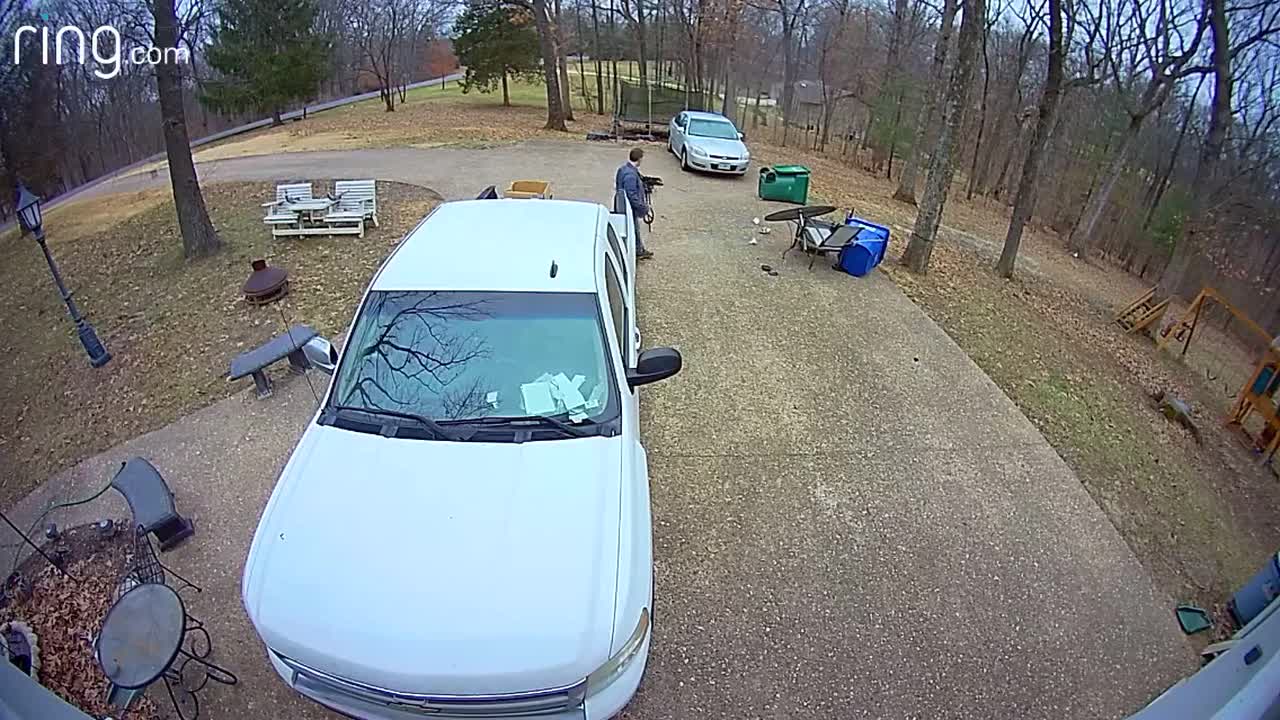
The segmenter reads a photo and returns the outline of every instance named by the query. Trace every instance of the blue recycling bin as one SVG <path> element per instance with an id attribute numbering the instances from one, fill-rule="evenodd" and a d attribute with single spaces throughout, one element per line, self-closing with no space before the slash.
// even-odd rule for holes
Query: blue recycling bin
<path id="1" fill-rule="evenodd" d="M 860 277 L 870 272 L 883 260 L 890 237 L 889 228 L 855 216 L 850 212 L 845 221 L 846 225 L 857 227 L 858 231 L 853 240 L 841 250 L 838 260 L 838 266 L 844 271 L 852 275 Z"/>
<path id="2" fill-rule="evenodd" d="M 1280 594 L 1280 552 L 1271 557 L 1264 567 L 1242 588 L 1236 592 L 1229 604 L 1229 609 L 1238 625 L 1243 626 L 1259 614 Z"/>

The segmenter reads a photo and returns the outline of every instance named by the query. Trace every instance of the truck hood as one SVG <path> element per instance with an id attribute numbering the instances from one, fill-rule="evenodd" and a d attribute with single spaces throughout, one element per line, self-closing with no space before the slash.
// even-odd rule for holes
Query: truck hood
<path id="1" fill-rule="evenodd" d="M 402 692 L 459 695 L 520 692 L 576 683 L 609 658 L 618 565 L 621 438 L 588 438 L 516 443 L 441 442 L 383 437 L 313 424 L 308 428 L 282 474 L 260 522 L 246 564 L 242 590 L 247 613 L 269 648 L 307 666 L 348 679 Z"/>

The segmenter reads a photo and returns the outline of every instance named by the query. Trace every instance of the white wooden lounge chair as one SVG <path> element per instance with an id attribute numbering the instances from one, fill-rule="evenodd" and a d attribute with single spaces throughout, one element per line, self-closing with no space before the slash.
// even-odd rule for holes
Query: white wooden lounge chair
<path id="1" fill-rule="evenodd" d="M 286 203 L 314 199 L 311 183 L 296 183 L 276 185 L 276 197 L 274 201 L 262 204 L 267 213 L 262 222 L 273 228 L 273 235 L 278 235 L 277 230 L 298 225 L 299 221 L 298 214 L 283 207 Z"/>
<path id="2" fill-rule="evenodd" d="M 344 226 L 355 225 L 360 227 L 360 236 L 363 237 L 363 225 L 365 220 L 371 221 L 374 227 L 378 226 L 377 212 L 376 185 L 375 180 L 353 180 L 345 181 L 339 180 L 334 183 L 334 195 L 337 199 L 337 204 L 325 216 L 324 220 L 327 224 Z"/>

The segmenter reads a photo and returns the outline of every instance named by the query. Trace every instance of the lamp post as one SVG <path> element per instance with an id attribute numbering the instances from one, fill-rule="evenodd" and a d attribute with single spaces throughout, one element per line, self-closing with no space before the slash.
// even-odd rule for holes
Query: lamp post
<path id="1" fill-rule="evenodd" d="M 101 367 L 109 362 L 111 356 L 97 336 L 93 328 L 81 315 L 70 293 L 65 286 L 57 266 L 47 246 L 42 225 L 42 215 L 39 198 L 32 194 L 24 185 L 18 184 L 16 204 L 20 224 L 23 229 L 33 234 L 45 257 L 58 290 L 76 327 L 79 339 L 87 354 L 92 367 Z"/>

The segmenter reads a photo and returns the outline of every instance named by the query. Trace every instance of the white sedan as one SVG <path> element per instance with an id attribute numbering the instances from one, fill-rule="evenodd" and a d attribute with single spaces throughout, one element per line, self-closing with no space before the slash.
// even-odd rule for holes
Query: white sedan
<path id="1" fill-rule="evenodd" d="M 244 605 L 275 669 L 294 690 L 348 716 L 373 720 L 407 720 L 428 717 L 527 717 L 592 720 L 612 717 L 628 703 L 642 679 L 652 633 L 653 589 L 650 499 L 646 457 L 638 427 L 638 387 L 673 375 L 681 369 L 681 355 L 670 347 L 640 351 L 635 309 L 633 219 L 586 202 L 499 199 L 444 203 L 418 225 L 377 272 L 361 304 L 323 402 L 284 468 L 258 525 L 241 583 Z"/>
<path id="2" fill-rule="evenodd" d="M 683 111 L 674 116 L 669 124 L 668 150 L 679 158 L 683 170 L 695 169 L 704 171 L 742 175 L 746 173 L 750 160 L 750 154 L 743 141 L 745 136 L 724 116 L 714 113 L 695 111 Z"/>

